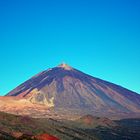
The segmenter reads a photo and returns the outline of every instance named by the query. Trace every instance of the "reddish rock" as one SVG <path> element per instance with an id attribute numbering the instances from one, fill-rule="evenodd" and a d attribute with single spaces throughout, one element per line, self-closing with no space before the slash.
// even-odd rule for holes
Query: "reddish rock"
<path id="1" fill-rule="evenodd" d="M 41 134 L 33 137 L 36 138 L 38 140 L 59 140 L 59 139 L 55 137 L 48 134 Z"/>

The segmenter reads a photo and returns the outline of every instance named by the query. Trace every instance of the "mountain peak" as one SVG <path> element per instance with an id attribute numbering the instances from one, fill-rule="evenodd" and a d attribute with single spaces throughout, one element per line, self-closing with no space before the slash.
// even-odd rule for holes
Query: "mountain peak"
<path id="1" fill-rule="evenodd" d="M 64 63 L 61 63 L 58 67 L 62 68 L 66 70 L 72 70 L 72 67 L 67 64 L 63 62 Z"/>
<path id="2" fill-rule="evenodd" d="M 56 110 L 65 116 L 66 112 L 64 112 L 65 110 L 73 114 L 73 115 L 78 114 L 89 114 L 98 116 L 102 116 L 116 118 L 122 117 L 126 116 L 127 117 L 131 115 L 130 113 L 135 114 L 140 116 L 140 95 L 124 88 L 115 84 L 93 77 L 82 72 L 70 66 L 65 63 L 63 63 L 58 66 L 48 70 L 40 73 L 34 77 L 28 80 L 7 94 L 6 96 L 14 96 L 17 98 L 14 100 L 21 99 L 24 105 L 24 100 L 30 104 L 43 105 L 45 109 L 48 108 L 54 108 L 54 112 Z M 92 120 L 92 116 L 89 115 L 84 118 L 89 121 Z M 1 106 L 5 106 L 4 101 Z M 0 98 L 0 102 L 4 99 Z"/>

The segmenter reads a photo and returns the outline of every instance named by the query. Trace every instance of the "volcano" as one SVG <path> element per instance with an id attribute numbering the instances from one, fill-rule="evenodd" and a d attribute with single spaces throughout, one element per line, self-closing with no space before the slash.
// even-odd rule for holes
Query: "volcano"
<path id="1" fill-rule="evenodd" d="M 16 100 L 25 100 L 29 102 L 34 105 L 42 105 L 40 106 L 57 110 L 58 109 L 64 110 L 70 113 L 77 112 L 92 114 L 100 116 L 107 116 L 107 117 L 112 115 L 117 116 L 123 116 L 123 115 L 127 116 L 136 114 L 140 116 L 140 95 L 134 92 L 115 84 L 93 77 L 78 70 L 64 63 L 56 67 L 46 70 L 34 76 L 33 77 L 17 87 L 6 95 L 5 98 L 16 98 Z"/>

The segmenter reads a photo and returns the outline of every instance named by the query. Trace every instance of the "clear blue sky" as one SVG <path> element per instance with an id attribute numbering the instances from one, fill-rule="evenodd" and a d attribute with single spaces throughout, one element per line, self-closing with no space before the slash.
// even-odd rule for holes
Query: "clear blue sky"
<path id="1" fill-rule="evenodd" d="M 140 4 L 139 0 L 0 0 L 0 95 L 3 95 L 14 88 L 18 85 L 37 73 L 50 67 L 53 67 L 64 61 L 70 65 L 84 72 L 92 75 L 115 83 L 137 92 L 140 93 Z"/>

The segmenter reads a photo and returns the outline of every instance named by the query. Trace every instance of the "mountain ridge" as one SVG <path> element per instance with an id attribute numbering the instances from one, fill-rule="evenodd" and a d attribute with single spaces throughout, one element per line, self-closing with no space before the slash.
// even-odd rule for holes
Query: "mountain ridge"
<path id="1" fill-rule="evenodd" d="M 13 90 L 6 95 L 6 97 L 17 97 L 21 99 L 25 99 L 29 101 L 34 104 L 37 104 L 46 106 L 49 108 L 62 109 L 82 111 L 100 115 L 104 114 L 104 116 L 112 114 L 121 114 L 140 113 L 140 95 L 134 92 L 123 87 L 101 79 L 93 77 L 70 66 L 64 63 L 56 67 L 46 70 L 34 76 L 30 79 L 23 83 Z"/>

